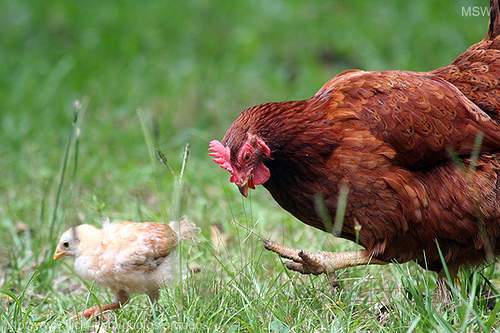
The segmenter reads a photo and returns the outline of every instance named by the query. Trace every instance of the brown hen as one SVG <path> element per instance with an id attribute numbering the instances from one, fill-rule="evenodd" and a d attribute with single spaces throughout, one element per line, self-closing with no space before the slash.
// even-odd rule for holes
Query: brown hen
<path id="1" fill-rule="evenodd" d="M 461 265 L 472 265 L 491 259 L 500 254 L 500 41 L 499 6 L 496 0 L 491 3 L 492 8 L 488 33 L 484 40 L 472 46 L 449 66 L 428 72 L 390 71 L 376 72 L 353 70 L 344 72 L 329 81 L 312 97 L 307 100 L 264 104 L 248 108 L 237 118 L 224 136 L 222 143 L 215 140 L 210 143 L 210 154 L 219 165 L 231 172 L 231 179 L 245 197 L 249 188 L 262 184 L 282 207 L 304 223 L 327 232 L 332 232 L 340 192 L 347 191 L 345 215 L 339 236 L 359 243 L 365 250 L 339 253 L 321 252 L 315 254 L 286 247 L 264 240 L 265 247 L 293 261 L 286 263 L 289 269 L 312 274 L 331 273 L 340 268 L 358 265 L 416 261 L 425 268 L 439 272 L 444 268 L 438 248 L 442 251 L 446 265 L 453 276 Z M 477 140 L 482 138 L 482 145 L 476 149 Z M 319 212 L 327 210 L 326 218 Z"/>

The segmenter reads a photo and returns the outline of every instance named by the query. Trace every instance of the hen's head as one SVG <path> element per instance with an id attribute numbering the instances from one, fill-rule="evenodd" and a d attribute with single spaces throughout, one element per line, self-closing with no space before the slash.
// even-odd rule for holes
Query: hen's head
<path id="1" fill-rule="evenodd" d="M 223 168 L 227 170 L 231 173 L 230 181 L 237 185 L 242 195 L 246 197 L 248 193 L 248 188 L 255 189 L 255 185 L 259 185 L 265 183 L 270 177 L 270 170 L 264 165 L 263 161 L 270 157 L 270 149 L 263 140 L 256 135 L 248 133 L 246 141 L 234 148 L 225 139 L 226 145 L 216 140 L 210 141 L 209 155 L 214 157 L 213 161 L 219 164 Z"/>

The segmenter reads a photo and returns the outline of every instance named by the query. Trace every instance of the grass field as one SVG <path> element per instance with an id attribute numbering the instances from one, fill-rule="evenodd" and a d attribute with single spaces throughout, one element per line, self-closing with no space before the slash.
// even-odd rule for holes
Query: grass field
<path id="1" fill-rule="evenodd" d="M 68 1 L 4 0 L 0 14 L 0 285 L 0 330 L 7 332 L 315 332 L 486 332 L 500 330 L 498 308 L 488 309 L 485 299 L 479 295 L 486 279 L 495 285 L 500 277 L 494 265 L 472 271 L 461 271 L 455 303 L 449 308 L 435 307 L 429 297 L 437 277 L 413 264 L 358 268 L 339 272 L 341 289 L 333 289 L 325 277 L 302 276 L 286 271 L 277 256 L 264 251 L 259 236 L 299 248 L 336 251 L 357 249 L 356 245 L 305 226 L 280 208 L 262 186 L 245 199 L 229 181 L 229 174 L 213 163 L 207 154 L 209 140 L 221 139 L 229 125 L 247 107 L 264 102 L 303 99 L 312 96 L 327 80 L 349 67 L 370 70 L 398 69 L 424 71 L 447 65 L 470 45 L 483 38 L 489 17 L 464 15 L 463 8 L 488 6 L 487 1 L 328 1 L 220 0 L 150 1 L 108 0 Z M 70 259 L 54 263 L 51 258 L 61 232 L 82 222 L 98 225 L 103 218 L 140 221 L 171 221 L 182 213 L 202 228 L 200 244 L 182 246 L 183 260 L 200 271 L 182 283 L 164 290 L 158 304 L 151 306 L 146 296 L 136 296 L 122 309 L 112 313 L 106 321 L 73 320 L 74 315 L 88 306 L 113 300 L 110 292 L 77 278 Z M 151 160 L 137 109 L 141 110 L 154 146 L 160 148 L 179 177 L 185 144 L 190 143 L 190 152 L 181 186 L 166 168 Z M 78 109 L 78 124 L 72 125 Z"/>

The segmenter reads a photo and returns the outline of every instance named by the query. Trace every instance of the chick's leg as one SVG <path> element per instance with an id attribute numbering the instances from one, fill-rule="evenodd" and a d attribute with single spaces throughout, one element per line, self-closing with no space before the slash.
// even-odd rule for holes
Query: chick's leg
<path id="1" fill-rule="evenodd" d="M 85 310 L 83 313 L 84 317 L 87 318 L 98 315 L 100 313 L 102 313 L 109 310 L 119 309 L 119 308 L 127 303 L 129 299 L 129 295 L 126 292 L 122 291 L 116 291 L 115 294 L 115 302 L 108 304 L 107 304 L 100 306 L 94 306 Z"/>
<path id="2" fill-rule="evenodd" d="M 108 310 L 119 309 L 123 304 L 119 302 L 115 302 L 113 303 L 107 304 L 100 306 L 94 306 L 85 310 L 83 313 L 84 317 L 87 318 L 98 315 L 99 313 L 104 312 Z"/>
<path id="3" fill-rule="evenodd" d="M 293 261 L 285 262 L 288 269 L 299 272 L 303 274 L 315 274 L 313 275 L 325 274 L 329 275 L 334 273 L 336 270 L 349 267 L 373 264 L 384 265 L 389 263 L 371 257 L 368 251 L 364 250 L 345 252 L 332 252 L 320 251 L 316 253 L 312 253 L 304 250 L 298 250 L 275 243 L 264 239 L 260 239 L 264 244 L 265 248 L 280 255 L 282 257 Z"/>

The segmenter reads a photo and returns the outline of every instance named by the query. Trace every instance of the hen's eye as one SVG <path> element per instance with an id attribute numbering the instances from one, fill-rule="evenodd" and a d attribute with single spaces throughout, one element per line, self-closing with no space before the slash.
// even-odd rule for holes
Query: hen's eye
<path id="1" fill-rule="evenodd" d="M 247 151 L 247 153 L 246 151 L 243 158 L 245 162 L 248 162 L 251 158 L 251 152 Z"/>
<path id="2" fill-rule="evenodd" d="M 63 244 L 63 248 L 64 246 L 65 248 L 69 247 L 69 243 L 70 242 L 67 241 L 63 242 L 62 246 Z"/>

